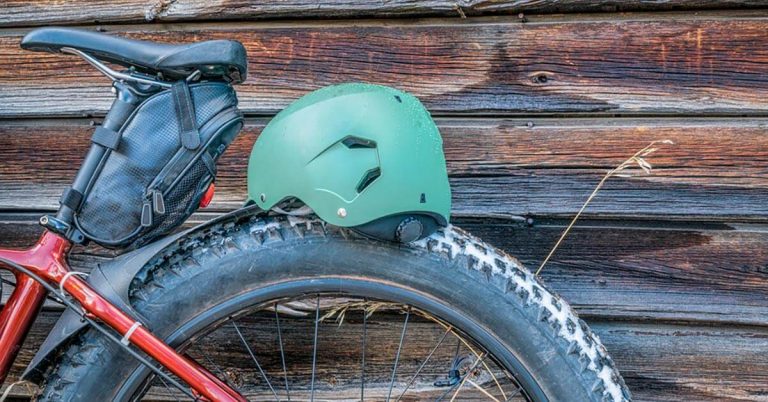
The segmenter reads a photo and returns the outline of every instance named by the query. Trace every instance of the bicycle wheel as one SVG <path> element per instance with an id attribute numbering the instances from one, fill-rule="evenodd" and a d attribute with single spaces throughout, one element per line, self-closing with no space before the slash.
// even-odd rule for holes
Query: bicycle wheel
<path id="1" fill-rule="evenodd" d="M 478 400 L 595 401 L 631 399 L 625 384 L 600 342 L 564 301 L 552 293 L 517 261 L 453 226 L 415 244 L 405 245 L 378 242 L 313 219 L 260 216 L 222 224 L 166 249 L 143 269 L 130 290 L 133 306 L 150 322 L 149 329 L 229 383 L 250 400 Z M 168 385 L 94 330 L 86 330 L 59 356 L 37 400 L 46 401 L 145 400 L 185 400 L 184 394 Z"/>

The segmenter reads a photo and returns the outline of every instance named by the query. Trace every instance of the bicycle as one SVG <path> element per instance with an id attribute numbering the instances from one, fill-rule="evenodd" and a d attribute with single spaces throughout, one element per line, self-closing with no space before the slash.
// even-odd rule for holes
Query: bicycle
<path id="1" fill-rule="evenodd" d="M 357 83 L 322 89 L 299 100 L 276 117 L 254 146 L 248 173 L 250 205 L 188 230 L 170 235 L 195 210 L 211 201 L 216 160 L 243 125 L 232 86 L 244 80 L 248 70 L 244 47 L 236 41 L 210 41 L 184 45 L 156 44 L 74 29 L 44 28 L 30 32 L 21 43 L 25 49 L 78 55 L 111 79 L 117 99 L 92 138 L 93 144 L 56 214 L 40 218 L 44 231 L 38 243 L 26 250 L 0 250 L 0 263 L 15 275 L 15 288 L 0 315 L 0 378 L 5 379 L 23 340 L 47 297 L 68 307 L 22 376 L 41 385 L 39 401 L 171 399 L 223 401 L 288 400 L 630 400 L 631 396 L 603 345 L 571 308 L 516 260 L 448 222 L 450 196 L 439 134 L 427 112 L 414 97 L 394 89 Z M 66 258 L 73 245 L 90 241 L 126 252 L 94 268 L 89 275 L 71 268 Z M 152 181 L 134 206 L 128 192 L 139 162 L 154 168 Z M 388 137 L 400 129 L 424 134 L 415 144 L 388 150 Z M 295 156 L 341 126 L 343 133 L 320 145 L 321 153 L 308 160 Z M 168 129 L 175 160 L 160 162 L 153 160 Z M 319 191 L 304 181 L 320 173 L 342 189 Z M 221 367 L 206 349 L 225 348 L 231 367 Z M 385 137 L 369 138 L 359 133 L 371 125 L 387 127 Z M 114 159 L 128 156 L 131 145 L 148 152 L 140 162 Z M 286 141 L 287 133 L 307 131 L 304 143 Z M 350 192 L 345 208 L 327 201 L 330 196 L 341 198 Z M 117 191 L 119 204 L 103 208 L 99 194 L 113 202 Z M 127 68 L 115 72 L 105 61 Z M 347 117 L 334 116 L 341 105 Z M 323 351 L 320 342 L 337 346 Z M 399 165 L 409 167 L 393 176 Z M 366 209 L 357 205 L 367 197 Z M 208 122 L 197 121 L 208 112 Z"/>

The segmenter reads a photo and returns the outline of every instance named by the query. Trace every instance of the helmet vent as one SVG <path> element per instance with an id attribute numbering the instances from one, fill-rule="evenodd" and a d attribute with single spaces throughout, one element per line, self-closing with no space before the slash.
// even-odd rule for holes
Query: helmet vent
<path id="1" fill-rule="evenodd" d="M 377 179 L 381 174 L 381 170 L 377 167 L 366 172 L 362 179 L 357 187 L 357 192 L 360 193 Z"/>
<path id="2" fill-rule="evenodd" d="M 346 147 L 350 149 L 361 148 L 376 148 L 377 145 L 375 141 L 370 140 L 358 137 L 348 136 L 341 141 Z"/>

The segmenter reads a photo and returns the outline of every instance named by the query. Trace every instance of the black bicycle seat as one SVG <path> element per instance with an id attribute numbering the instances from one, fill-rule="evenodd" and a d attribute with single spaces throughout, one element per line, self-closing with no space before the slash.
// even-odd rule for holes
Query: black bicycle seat
<path id="1" fill-rule="evenodd" d="M 98 59 L 127 67 L 134 67 L 139 71 L 151 74 L 162 73 L 166 79 L 182 79 L 199 70 L 205 78 L 222 79 L 235 83 L 244 81 L 247 74 L 247 64 L 245 47 L 239 42 L 232 40 L 214 40 L 178 45 L 128 39 L 87 30 L 49 27 L 33 30 L 24 37 L 21 43 L 23 49 L 56 53 L 60 52 L 62 48 L 72 48 L 88 54 Z"/>

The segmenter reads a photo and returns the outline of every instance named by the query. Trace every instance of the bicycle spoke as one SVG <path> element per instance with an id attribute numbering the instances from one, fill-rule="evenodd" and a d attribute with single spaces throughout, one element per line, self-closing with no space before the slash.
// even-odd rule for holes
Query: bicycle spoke
<path id="1" fill-rule="evenodd" d="M 455 352 L 454 357 L 454 361 L 458 358 L 462 342 L 461 338 L 457 335 L 456 337 L 457 339 L 457 343 Z"/>
<path id="2" fill-rule="evenodd" d="M 510 402 L 515 396 L 520 395 L 524 397 L 526 397 L 521 393 L 524 391 L 522 386 L 518 382 L 508 371 L 504 371 L 503 373 L 507 380 L 510 380 L 513 384 L 517 385 L 515 389 L 509 396 L 505 398 L 505 402 Z"/>
<path id="3" fill-rule="evenodd" d="M 467 371 L 464 377 L 460 383 L 459 386 L 454 393 L 450 401 L 450 402 L 454 401 L 466 382 L 471 374 L 472 370 L 474 370 L 478 365 L 483 360 L 486 355 L 485 353 L 477 359 L 475 362 Z"/>
<path id="4" fill-rule="evenodd" d="M 396 376 L 397 369 L 402 348 L 406 332 L 411 310 L 409 306 L 406 314 L 398 348 L 395 360 L 388 392 L 387 402 L 390 400 L 391 394 Z"/>
<path id="5" fill-rule="evenodd" d="M 434 401 L 436 402 L 441 402 L 444 398 L 446 396 L 452 391 L 460 384 L 458 383 L 457 383 L 453 385 L 442 394 L 439 398 Z"/>
<path id="6" fill-rule="evenodd" d="M 492 396 L 489 392 L 484 389 L 478 384 L 471 380 L 467 380 L 467 382 L 482 393 L 495 402 L 500 402 L 496 397 Z"/>
<path id="7" fill-rule="evenodd" d="M 196 345 L 195 347 L 199 352 L 203 356 L 210 366 L 212 366 L 217 373 L 218 374 L 217 378 L 218 378 L 231 388 L 241 394 L 240 389 L 230 382 L 227 375 L 224 372 L 202 349 L 201 345 Z M 195 361 L 189 354 L 190 353 L 185 353 L 184 356 L 189 359 Z M 192 395 L 189 396 L 196 402 L 200 400 L 199 398 Z"/>
<path id="8" fill-rule="evenodd" d="M 312 364 L 311 385 L 311 396 L 310 401 L 314 401 L 314 396 L 315 390 L 314 388 L 315 384 L 316 366 L 316 362 L 318 339 L 319 316 L 320 304 L 320 296 L 318 293 L 317 298 L 316 306 L 315 323 L 314 331 L 313 352 Z"/>
<path id="9" fill-rule="evenodd" d="M 502 387 L 497 378 L 493 372 L 488 365 L 484 362 L 483 361 L 484 368 L 488 371 L 496 385 L 500 392 L 502 396 L 502 399 L 507 399 L 507 397 Z"/>
<path id="10" fill-rule="evenodd" d="M 217 364 L 204 352 L 200 346 L 196 347 L 211 366 L 212 365 L 218 374 L 218 378 L 225 382 L 229 386 L 234 389 L 237 390 L 230 382 L 225 374 Z M 186 356 L 191 359 L 187 354 Z"/>
<path id="11" fill-rule="evenodd" d="M 365 378 L 365 371 L 366 359 L 365 361 L 366 353 L 367 327 L 367 311 L 363 308 L 363 333 L 362 350 L 361 373 L 361 402 L 365 401 L 364 400 Z"/>
<path id="12" fill-rule="evenodd" d="M 172 392 L 172 391 L 167 383 L 162 377 L 158 377 L 163 384 L 168 394 L 178 402 L 180 402 L 180 400 L 176 396 L 174 392 Z"/>
<path id="13" fill-rule="evenodd" d="M 455 389 L 460 386 L 463 385 L 463 381 L 453 385 L 440 396 L 436 401 L 437 402 L 438 402 L 442 401 L 445 396 L 446 396 Z M 474 365 L 468 369 L 467 373 L 464 378 L 468 378 L 469 373 L 475 368 L 477 364 L 477 360 Z M 460 388 L 459 388 L 453 396 L 451 400 L 452 402 L 456 395 L 457 395 Z M 458 350 L 458 344 L 457 346 L 457 352 Z"/>
<path id="14" fill-rule="evenodd" d="M 261 374 L 269 388 L 275 397 L 278 402 L 280 399 L 277 394 L 267 377 L 261 366 L 258 362 L 254 354 L 242 334 L 234 319 L 233 318 L 232 323 L 237 333 L 246 349 L 253 360 L 257 368 Z"/>
<path id="15" fill-rule="evenodd" d="M 359 402 L 368 401 L 377 398 L 383 402 L 401 402 L 419 397 L 425 391 L 420 384 L 430 378 L 435 367 L 443 365 L 442 356 L 453 358 L 447 380 L 441 378 L 435 384 L 430 400 L 440 402 L 454 402 L 471 398 L 496 402 L 509 402 L 528 399 L 527 392 L 512 373 L 490 361 L 487 349 L 462 336 L 453 325 L 422 314 L 421 310 L 407 304 L 371 301 L 366 298 L 347 299 L 342 295 L 330 300 L 326 306 L 326 294 L 313 292 L 296 299 L 274 300 L 253 311 L 258 319 L 274 320 L 273 326 L 256 326 L 246 319 L 230 319 L 233 328 L 254 365 L 249 367 L 247 361 L 239 360 L 240 370 L 230 371 L 230 365 L 217 365 L 208 355 L 212 351 L 197 341 L 190 346 L 200 350 L 194 355 L 234 390 L 230 383 L 238 373 L 251 373 L 247 382 L 254 385 L 261 399 L 292 402 L 301 399 L 308 402 L 323 400 L 329 391 L 326 379 L 322 374 L 333 370 L 334 358 L 320 354 L 320 325 L 328 317 L 349 315 L 349 311 L 362 307 L 362 320 L 349 325 L 338 340 L 360 336 L 358 357 L 342 355 L 351 359 L 352 369 L 345 381 L 354 388 L 354 366 L 359 364 Z M 389 378 L 389 385 L 380 381 L 373 394 L 365 392 L 371 377 L 369 368 L 375 353 L 368 353 L 368 344 L 383 337 L 388 345 L 387 349 L 396 353 L 388 364 L 384 353 L 384 381 Z M 307 358 L 295 368 L 292 356 L 297 345 L 307 351 L 307 337 L 299 344 L 294 344 L 291 336 L 283 337 L 283 329 L 289 335 L 294 328 L 306 328 L 313 316 L 312 349 L 311 368 L 305 366 L 311 362 Z M 171 401 L 187 400 L 170 387 L 168 379 L 162 378 L 154 383 L 154 396 Z M 423 316 L 438 325 L 423 333 L 423 348 L 413 349 L 413 341 L 406 346 L 406 336 L 416 337 L 416 326 L 422 327 L 419 318 Z M 254 331 L 269 331 L 273 335 L 277 330 L 276 343 L 264 350 L 256 340 Z M 285 320 L 285 300 L 289 307 L 293 302 L 303 318 L 295 322 Z M 323 347 L 340 347 L 334 336 L 323 340 Z M 283 379 L 266 360 L 276 364 L 279 356 Z M 394 339 L 393 329 L 396 334 L 398 315 L 402 321 L 399 337 Z M 219 337 L 232 332 L 225 326 Z M 386 397 L 382 398 L 384 385 L 388 387 Z M 382 317 L 373 312 L 383 310 Z M 292 375 L 288 375 L 290 361 Z M 391 371 L 386 373 L 387 363 Z M 395 340 L 399 344 L 393 349 Z M 449 334 L 457 339 L 449 339 Z M 310 388 L 307 396 L 307 383 Z"/>
<path id="16" fill-rule="evenodd" d="M 278 307 L 276 303 L 274 307 L 275 311 L 275 316 L 276 322 L 277 332 L 279 343 L 280 348 L 281 360 L 283 371 L 285 384 L 285 388 L 288 402 L 291 402 L 290 395 L 287 374 L 287 370 L 285 358 L 284 349 L 281 333 L 281 329 L 280 324 Z"/>
<path id="17" fill-rule="evenodd" d="M 502 396 L 502 399 L 507 399 L 506 395 L 498 380 L 493 372 L 488 365 L 484 362 L 482 362 L 484 368 L 488 371 L 500 392 Z M 480 354 L 472 348 L 468 342 L 458 335 L 456 335 L 459 340 L 459 342 L 464 344 L 477 358 L 480 358 Z M 458 345 L 457 347 L 457 354 L 458 352 Z"/>
<path id="18" fill-rule="evenodd" d="M 520 386 L 518 386 L 516 390 L 504 401 L 507 402 L 511 401 L 513 397 L 517 396 L 522 391 L 522 387 Z"/>
<path id="19" fill-rule="evenodd" d="M 457 334 L 457 342 L 456 349 L 454 354 L 453 361 L 457 359 L 459 354 L 462 341 Z M 454 389 L 458 386 L 458 383 L 452 386 L 442 394 L 439 398 L 434 401 L 437 402 L 441 402 L 445 396 L 446 396 Z"/>
<path id="20" fill-rule="evenodd" d="M 416 372 L 407 384 L 405 388 L 395 401 L 395 402 L 399 402 L 416 379 L 420 373 L 434 353 L 441 345 L 449 333 L 451 332 L 452 328 L 448 326 L 448 328 L 435 346 L 430 352 L 422 363 L 418 368 Z"/>

